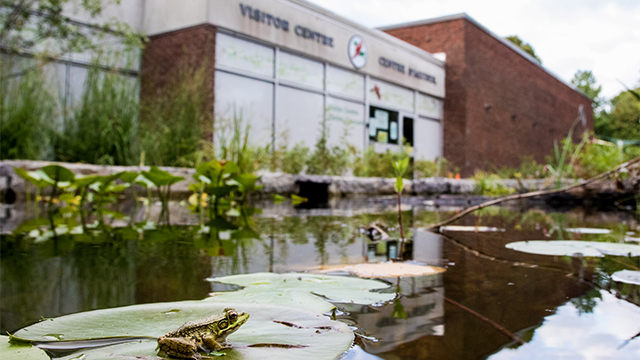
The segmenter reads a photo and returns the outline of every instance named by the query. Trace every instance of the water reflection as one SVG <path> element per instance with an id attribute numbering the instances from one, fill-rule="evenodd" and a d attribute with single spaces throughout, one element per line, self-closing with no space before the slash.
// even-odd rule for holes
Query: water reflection
<path id="1" fill-rule="evenodd" d="M 526 344 L 515 349 L 505 348 L 488 358 L 492 360 L 556 358 L 569 359 L 602 359 L 606 358 L 625 359 L 637 359 L 640 354 L 640 341 L 630 339 L 640 332 L 640 308 L 617 298 L 605 291 L 599 291 L 600 296 L 589 296 L 588 302 L 593 303 L 588 314 L 575 303 L 582 304 L 584 301 L 573 301 L 559 307 L 553 315 L 545 317 L 541 326 L 533 331 L 532 339 Z"/>
<path id="2" fill-rule="evenodd" d="M 425 206 L 413 205 L 403 212 L 403 222 L 411 238 L 409 258 L 416 262 L 447 267 L 447 272 L 431 276 L 393 280 L 391 284 L 400 295 L 393 303 L 382 306 L 359 306 L 340 304 L 339 319 L 358 329 L 357 345 L 345 359 L 420 359 L 533 358 L 541 354 L 562 358 L 575 348 L 576 358 L 588 358 L 580 347 L 590 345 L 594 352 L 608 350 L 607 357 L 622 358 L 630 354 L 640 356 L 639 337 L 616 350 L 624 342 L 640 331 L 638 308 L 630 302 L 640 303 L 640 286 L 613 282 L 610 275 L 618 270 L 640 268 L 639 258 L 608 256 L 601 258 L 554 257 L 521 253 L 505 248 L 508 243 L 525 240 L 592 240 L 629 243 L 637 234 L 637 221 L 623 214 L 605 214 L 603 220 L 586 213 L 548 213 L 540 210 L 524 211 L 517 209 L 489 208 L 457 225 L 496 227 L 504 232 L 450 232 L 435 234 L 418 228 L 446 218 L 448 213 L 425 210 Z M 310 209 L 265 205 L 261 212 L 238 226 L 231 221 L 205 224 L 176 204 L 171 204 L 172 222 L 189 225 L 158 226 L 148 223 L 135 223 L 147 217 L 137 213 L 133 226 L 126 221 L 99 225 L 100 231 L 88 231 L 82 234 L 57 234 L 47 239 L 29 237 L 29 226 L 47 226 L 49 219 L 31 219 L 29 224 L 6 223 L 0 241 L 1 316 L 0 331 L 11 331 L 40 319 L 85 310 L 142 303 L 205 298 L 213 288 L 203 279 L 242 273 L 300 271 L 393 258 L 397 249 L 397 213 L 386 207 Z M 459 307 L 456 303 L 474 311 L 528 342 L 517 348 L 510 348 L 513 340 L 486 321 Z M 386 240 L 367 238 L 359 229 L 377 223 L 390 235 Z M 609 232 L 569 232 L 578 228 L 607 228 Z M 9 220 L 24 219 L 25 213 L 16 212 Z M 617 321 L 619 328 L 608 329 Z M 564 344 L 552 339 L 563 339 Z"/>

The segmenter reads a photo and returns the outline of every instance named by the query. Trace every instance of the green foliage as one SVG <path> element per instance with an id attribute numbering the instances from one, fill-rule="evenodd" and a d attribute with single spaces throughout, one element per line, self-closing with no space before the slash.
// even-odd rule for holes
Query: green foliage
<path id="1" fill-rule="evenodd" d="M 501 178 L 508 179 L 508 178 L 515 179 L 539 179 L 549 177 L 550 173 L 545 165 L 541 164 L 538 164 L 532 156 L 523 156 L 521 159 L 521 163 L 519 167 L 515 168 L 505 167 L 498 168 L 494 166 L 495 173 Z"/>
<path id="2" fill-rule="evenodd" d="M 349 147 L 344 148 L 337 146 L 329 147 L 327 144 L 327 140 L 325 136 L 321 137 L 317 143 L 314 151 L 309 158 L 307 162 L 307 174 L 326 175 L 343 175 L 349 167 L 352 154 L 356 151 Z"/>
<path id="3" fill-rule="evenodd" d="M 636 157 L 640 156 L 640 147 L 636 146 L 619 146 L 615 144 L 596 140 L 592 135 L 580 153 L 578 153 L 574 171 L 576 176 L 580 178 L 589 178 L 610 170 L 622 163 L 630 160 Z"/>
<path id="4" fill-rule="evenodd" d="M 49 136 L 52 130 L 53 121 L 57 118 L 58 110 L 54 97 L 50 94 L 47 82 L 41 68 L 35 69 L 16 79 L 3 80 L 13 67 L 24 68 L 31 62 L 22 62 L 16 63 L 6 56 L 0 55 L 0 120 L 0 159 L 25 159 L 36 160 L 46 158 L 49 142 Z"/>
<path id="5" fill-rule="evenodd" d="M 96 65 L 89 70 L 83 94 L 79 105 L 64 122 L 63 129 L 56 134 L 54 144 L 55 159 L 59 161 L 112 165 L 126 165 L 135 164 L 138 157 L 137 151 L 139 106 L 138 99 L 138 93 L 139 85 L 136 79 L 128 77 L 116 72 L 106 72 Z"/>
<path id="6" fill-rule="evenodd" d="M 353 164 L 353 172 L 355 176 L 368 177 L 391 177 L 395 171 L 393 167 L 394 162 L 404 158 L 408 155 L 403 152 L 391 153 L 393 152 L 388 151 L 382 154 L 375 153 L 373 147 L 368 147 L 363 154 L 356 158 Z M 412 169 L 410 167 L 409 170 L 404 176 L 410 177 L 412 173 Z"/>
<path id="7" fill-rule="evenodd" d="M 476 187 L 476 194 L 480 195 L 493 196 L 503 196 L 511 194 L 514 190 L 511 188 L 506 187 L 496 181 L 501 179 L 498 175 L 494 174 L 487 173 L 482 171 L 478 171 L 473 177 Z"/>
<path id="8" fill-rule="evenodd" d="M 440 157 L 433 161 L 425 160 L 413 160 L 413 171 L 415 175 L 415 178 L 444 177 L 448 176 L 449 173 L 454 174 L 458 174 L 460 171 L 458 167 L 452 166 L 444 157 Z"/>
<path id="9" fill-rule="evenodd" d="M 207 152 L 203 145 L 205 141 L 210 144 L 210 140 L 205 140 L 205 134 L 211 130 L 212 118 L 205 105 L 209 94 L 207 87 L 206 70 L 204 66 L 197 69 L 188 69 L 181 72 L 174 82 L 166 86 L 157 94 L 146 97 L 142 106 L 140 132 L 141 136 L 141 147 L 147 163 L 158 166 L 182 166 L 187 165 L 194 166 L 203 161 L 209 161 L 213 159 L 211 152 Z"/>
<path id="10" fill-rule="evenodd" d="M 601 121 L 596 124 L 596 134 L 613 138 L 622 139 L 636 140 L 640 139 L 640 101 L 632 91 L 628 90 L 622 92 L 611 100 L 611 110 L 607 112 L 603 112 Z M 640 92 L 640 87 L 635 90 Z"/>
<path id="11" fill-rule="evenodd" d="M 509 36 L 505 38 L 517 46 L 537 60 L 540 63 L 542 63 L 541 59 L 538 57 L 533 48 L 529 43 L 525 43 L 522 39 L 515 35 L 513 36 Z"/>
<path id="12" fill-rule="evenodd" d="M 600 97 L 600 95 L 602 88 L 601 84 L 596 86 L 596 79 L 591 70 L 578 70 L 571 81 L 571 83 L 592 100 L 593 100 L 594 104 L 593 108 L 599 111 L 601 106 L 604 102 L 604 99 Z"/>
<path id="13" fill-rule="evenodd" d="M 112 19 L 104 23 L 93 26 L 84 26 L 69 20 L 62 12 L 74 7 L 86 13 L 95 21 L 109 3 L 119 4 L 121 0 L 86 0 L 82 1 L 62 0 L 16 0 L 16 1 L 0 1 L 0 42 L 5 50 L 14 53 L 31 52 L 41 58 L 50 57 L 57 57 L 67 54 L 99 50 L 105 45 L 99 41 L 108 35 L 116 38 L 127 47 L 141 48 L 145 38 L 136 32 L 127 24 L 116 19 Z"/>

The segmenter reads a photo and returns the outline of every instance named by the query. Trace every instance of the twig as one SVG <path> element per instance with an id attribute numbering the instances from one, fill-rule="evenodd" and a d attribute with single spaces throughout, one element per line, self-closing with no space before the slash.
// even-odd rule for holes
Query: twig
<path id="1" fill-rule="evenodd" d="M 489 324 L 493 327 L 509 337 L 514 341 L 524 346 L 525 342 L 520 338 L 511 332 L 507 329 L 488 318 L 467 307 L 436 292 L 436 294 L 442 297 L 446 301 L 466 311 L 480 319 Z"/>
<path id="2" fill-rule="evenodd" d="M 425 229 L 437 229 L 443 226 L 451 223 L 477 210 L 504 202 L 508 201 L 541 196 L 570 191 L 576 188 L 583 187 L 591 183 L 598 181 L 634 164 L 640 163 L 640 157 L 637 157 L 618 166 L 611 170 L 591 178 L 581 183 L 568 186 L 555 190 L 543 190 L 520 194 L 511 195 L 488 201 L 472 207 L 468 208 L 452 217 L 444 221 L 425 227 Z"/>

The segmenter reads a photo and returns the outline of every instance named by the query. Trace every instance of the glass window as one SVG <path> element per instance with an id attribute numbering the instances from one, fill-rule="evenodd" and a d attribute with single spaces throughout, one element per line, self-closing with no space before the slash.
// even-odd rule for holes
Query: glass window
<path id="1" fill-rule="evenodd" d="M 370 108 L 369 131 L 369 137 L 371 141 L 386 144 L 398 144 L 398 112 L 383 109 L 371 106 Z"/>
<path id="2" fill-rule="evenodd" d="M 216 65 L 223 65 L 250 72 L 271 77 L 274 77 L 274 49 L 272 48 L 219 33 L 216 38 Z"/>
<path id="3" fill-rule="evenodd" d="M 417 102 L 418 114 L 435 119 L 442 120 L 443 116 L 443 102 L 435 98 L 419 93 L 418 96 L 418 104 Z"/>
<path id="4" fill-rule="evenodd" d="M 278 77 L 282 79 L 321 89 L 323 88 L 324 71 L 322 63 L 304 58 L 284 52 L 279 52 L 278 71 Z"/>
<path id="5" fill-rule="evenodd" d="M 416 141 L 414 147 L 414 155 L 416 159 L 429 160 L 434 160 L 442 155 L 442 128 L 440 122 L 421 117 L 414 121 L 414 136 L 420 139 L 420 141 Z"/>
<path id="6" fill-rule="evenodd" d="M 301 142 L 312 150 L 322 135 L 323 105 L 323 95 L 284 86 L 280 86 L 278 89 L 276 121 L 276 134 L 278 142 L 278 146 L 285 146 L 290 147 Z"/>
<path id="7" fill-rule="evenodd" d="M 375 79 L 371 79 L 369 91 L 370 92 L 369 97 L 371 103 L 389 106 L 413 112 L 414 100 L 413 91 L 405 88 L 394 85 Z"/>
<path id="8" fill-rule="evenodd" d="M 350 96 L 359 99 L 364 100 L 364 77 L 356 73 L 331 66 L 327 66 L 327 90 L 332 93 L 342 95 Z"/>
<path id="9" fill-rule="evenodd" d="M 215 136 L 229 136 L 232 127 L 234 117 L 242 121 L 243 127 L 249 126 L 249 144 L 257 146 L 271 145 L 272 133 L 273 93 L 273 84 L 266 82 L 227 73 L 220 71 L 216 71 L 215 78 Z"/>
<path id="10" fill-rule="evenodd" d="M 349 145 L 354 147 L 359 150 L 363 149 L 364 143 L 364 105 L 348 101 L 328 97 L 326 111 L 326 128 L 329 146 L 339 146 L 343 147 Z"/>

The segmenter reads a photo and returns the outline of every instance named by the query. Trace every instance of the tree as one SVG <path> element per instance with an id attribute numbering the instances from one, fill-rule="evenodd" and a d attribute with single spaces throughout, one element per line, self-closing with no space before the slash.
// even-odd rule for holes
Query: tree
<path id="1" fill-rule="evenodd" d="M 111 3 L 119 4 L 121 0 L 84 0 L 80 1 L 64 0 L 0 0 L 0 51 L 11 54 L 20 54 L 27 53 L 45 61 L 61 57 L 70 53 L 77 53 L 99 49 L 103 44 L 98 43 L 101 38 L 117 36 L 125 47 L 141 47 L 145 38 L 138 34 L 127 24 L 114 19 L 101 23 L 97 21 L 106 5 Z M 73 20 L 64 15 L 65 11 L 77 3 L 81 11 L 86 12 L 96 23 L 88 24 Z"/>
<path id="2" fill-rule="evenodd" d="M 509 36 L 505 38 L 510 41 L 517 46 L 537 60 L 540 64 L 542 64 L 542 60 L 538 57 L 533 48 L 529 43 L 526 43 L 516 35 L 512 35 L 514 36 Z"/>
<path id="3" fill-rule="evenodd" d="M 571 81 L 571 83 L 575 86 L 582 92 L 590 98 L 594 103 L 594 110 L 600 110 L 601 106 L 603 105 L 604 99 L 600 98 L 599 95 L 602 89 L 601 85 L 596 86 L 596 79 L 591 70 L 578 70 Z"/>
<path id="4" fill-rule="evenodd" d="M 607 127 L 604 127 L 601 135 L 603 135 L 618 139 L 635 140 L 640 139 L 640 101 L 636 95 L 640 90 L 640 86 L 634 90 L 627 90 L 623 91 L 611 100 L 611 108 L 610 112 L 605 112 L 601 122 Z"/>
<path id="5" fill-rule="evenodd" d="M 607 101 L 599 96 L 602 89 L 602 85 L 597 85 L 597 81 L 591 70 L 578 70 L 571 81 L 571 83 L 579 89 L 579 90 L 593 101 L 592 108 L 594 119 L 594 130 L 597 135 L 604 135 L 610 132 L 608 121 L 605 116 L 606 114 L 604 107 L 607 103 Z"/>

